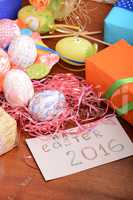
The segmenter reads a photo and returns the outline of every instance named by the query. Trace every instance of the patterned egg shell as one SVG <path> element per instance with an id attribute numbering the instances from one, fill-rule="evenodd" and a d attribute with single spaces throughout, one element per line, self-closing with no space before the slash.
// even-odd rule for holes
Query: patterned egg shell
<path id="1" fill-rule="evenodd" d="M 13 69 L 8 72 L 7 73 L 4 80 L 3 88 L 5 97 L 9 104 L 13 107 L 21 106 L 26 106 L 28 103 L 31 98 L 32 100 L 32 98 L 34 94 L 34 90 L 33 85 L 30 79 L 26 73 L 18 69 Z"/>
<path id="2" fill-rule="evenodd" d="M 4 74 L 11 68 L 8 56 L 6 52 L 2 49 L 0 49 L 0 73 L 3 74 Z"/>
<path id="3" fill-rule="evenodd" d="M 28 25 L 28 26 L 31 30 L 36 31 L 40 33 L 44 33 L 49 32 L 51 25 L 52 27 L 54 23 L 54 19 L 53 12 L 52 12 L 48 9 L 42 11 L 35 9 L 34 6 L 30 5 L 26 6 L 21 9 L 20 10 L 18 14 L 18 18 Z"/>
<path id="4" fill-rule="evenodd" d="M 58 53 L 59 53 L 62 60 L 72 65 L 81 66 L 79 65 L 84 65 L 85 63 L 86 58 L 93 55 L 97 52 L 97 44 L 92 44 L 87 40 L 83 38 L 79 37 L 67 37 L 58 41 L 55 48 Z"/>
<path id="5" fill-rule="evenodd" d="M 41 121 L 52 120 L 57 117 L 58 117 L 65 111 L 66 103 L 65 96 L 60 92 L 56 90 L 45 90 L 45 91 L 35 94 L 31 101 L 30 100 L 29 107 L 29 111 L 34 119 L 38 121 Z"/>
<path id="6" fill-rule="evenodd" d="M 7 19 L 3 19 L 1 20 L 0 21 L 0 48 L 6 48 L 10 43 L 16 36 L 20 36 L 21 32 L 20 34 L 20 30 L 17 24 L 12 20 Z"/>
<path id="7" fill-rule="evenodd" d="M 33 64 L 36 59 L 37 55 L 37 51 L 34 40 L 29 36 L 24 35 L 20 35 L 22 36 L 17 37 L 13 40 L 12 41 L 10 45 L 9 44 L 8 54 L 10 58 L 10 60 L 12 64 L 17 66 L 21 68 L 25 68 Z"/>

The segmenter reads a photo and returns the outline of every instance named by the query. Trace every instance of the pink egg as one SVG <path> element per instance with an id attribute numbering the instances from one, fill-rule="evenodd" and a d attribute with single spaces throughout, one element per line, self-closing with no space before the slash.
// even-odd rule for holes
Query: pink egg
<path id="1" fill-rule="evenodd" d="M 26 106 L 28 103 L 32 98 L 34 94 L 34 90 L 33 85 L 30 79 L 26 73 L 21 70 L 17 69 L 13 69 L 8 72 L 7 73 L 5 77 L 3 86 L 4 92 L 5 97 L 8 102 L 11 106 L 15 107 L 20 106 Z"/>
<path id="2" fill-rule="evenodd" d="M 0 73 L 3 74 L 5 74 L 8 70 L 9 72 L 10 67 L 11 68 L 8 56 L 6 52 L 2 49 L 0 49 Z"/>
<path id="3" fill-rule="evenodd" d="M 18 26 L 15 22 L 15 21 L 8 19 L 3 19 L 1 20 L 0 21 L 0 47 L 2 48 L 6 48 L 15 37 L 20 35 L 21 34 L 20 30 Z"/>

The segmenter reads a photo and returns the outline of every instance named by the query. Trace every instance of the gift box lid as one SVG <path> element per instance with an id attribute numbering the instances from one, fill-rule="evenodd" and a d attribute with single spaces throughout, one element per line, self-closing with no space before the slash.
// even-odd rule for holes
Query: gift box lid
<path id="1" fill-rule="evenodd" d="M 111 24 L 115 26 L 118 26 L 119 28 L 132 29 L 133 31 L 133 11 L 128 10 L 123 8 L 117 7 L 113 7 L 109 14 L 108 15 L 105 19 L 105 23 L 107 24 Z"/>
<path id="2" fill-rule="evenodd" d="M 120 40 L 120 41 L 109 47 L 104 49 L 93 56 L 89 58 L 88 58 L 86 62 L 93 62 L 93 63 L 98 69 L 98 70 L 102 71 L 103 74 L 111 78 L 112 80 L 113 81 L 119 79 L 117 78 L 121 79 L 131 77 L 133 77 L 133 46 L 129 45 L 125 40 Z M 108 81 L 108 78 L 107 79 Z"/>

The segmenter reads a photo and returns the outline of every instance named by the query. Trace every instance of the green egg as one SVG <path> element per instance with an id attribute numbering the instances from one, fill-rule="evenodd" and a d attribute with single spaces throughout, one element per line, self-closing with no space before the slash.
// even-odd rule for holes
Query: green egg
<path id="1" fill-rule="evenodd" d="M 93 44 L 87 40 L 83 38 L 79 37 L 67 37 L 62 39 L 58 42 L 57 43 L 55 48 L 56 50 L 60 55 L 62 59 L 63 60 L 68 63 L 72 65 L 78 65 L 76 66 L 84 65 L 85 63 L 85 59 L 93 55 L 97 52 L 98 47 L 97 44 Z"/>
<path id="2" fill-rule="evenodd" d="M 47 74 L 48 76 L 49 71 L 50 71 L 47 65 L 43 64 L 34 64 L 32 65 L 26 69 L 26 72 L 30 78 L 31 79 L 37 79 L 35 80 L 40 79 L 46 76 Z"/>
<path id="3" fill-rule="evenodd" d="M 29 5 L 30 6 L 26 6 L 21 9 L 18 14 L 18 18 L 22 20 L 22 21 L 26 23 L 31 30 L 36 31 L 40 33 L 44 33 L 48 32 L 51 26 L 53 26 L 54 22 L 54 17 L 51 11 L 47 9 L 44 11 L 40 11 L 36 10 L 33 6 Z"/>

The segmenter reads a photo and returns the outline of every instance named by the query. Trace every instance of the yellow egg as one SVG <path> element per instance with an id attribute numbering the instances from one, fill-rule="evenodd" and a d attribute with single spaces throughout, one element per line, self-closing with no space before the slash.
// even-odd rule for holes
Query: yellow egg
<path id="1" fill-rule="evenodd" d="M 57 43 L 55 48 L 58 53 L 59 53 L 61 58 L 66 62 L 72 65 L 78 65 L 76 66 L 84 65 L 85 63 L 86 58 L 87 58 L 93 55 L 97 52 L 97 44 L 92 44 L 87 40 L 80 37 L 67 37 L 62 39 L 58 42 Z"/>

